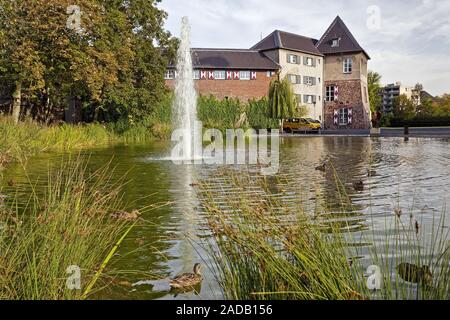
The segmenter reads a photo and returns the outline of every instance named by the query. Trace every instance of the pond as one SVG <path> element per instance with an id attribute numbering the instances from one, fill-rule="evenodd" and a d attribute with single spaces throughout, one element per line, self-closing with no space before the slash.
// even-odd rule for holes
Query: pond
<path id="1" fill-rule="evenodd" d="M 275 185 L 282 179 L 287 204 L 293 198 L 301 200 L 304 209 L 309 215 L 344 219 L 350 221 L 351 231 L 356 239 L 367 231 L 377 235 L 375 245 L 383 246 L 383 234 L 391 232 L 389 222 L 393 219 L 395 210 L 402 209 L 405 224 L 412 216 L 419 222 L 426 234 L 430 234 L 432 222 L 441 217 L 445 219 L 443 228 L 448 230 L 449 217 L 444 208 L 450 194 L 450 139 L 416 139 L 352 137 L 285 137 L 281 139 L 280 154 L 280 168 L 276 179 L 268 179 Z M 159 160 L 170 154 L 170 144 L 165 142 L 153 142 L 145 145 L 115 146 L 83 151 L 81 155 L 88 163 L 88 167 L 94 169 L 111 161 L 115 179 L 125 176 L 127 181 L 123 191 L 124 201 L 130 209 L 157 206 L 142 216 L 146 223 L 135 228 L 122 245 L 115 260 L 114 268 L 125 271 L 116 282 L 121 283 L 99 293 L 97 298 L 118 299 L 219 299 L 223 296 L 211 272 L 207 267 L 200 293 L 173 294 L 169 292 L 168 279 L 181 271 L 190 271 L 195 262 L 210 263 L 196 240 L 196 236 L 205 234 L 200 202 L 194 184 L 202 178 L 213 177 L 217 167 L 206 165 L 175 165 L 171 161 Z M 49 171 L 56 169 L 69 156 L 58 153 L 43 153 L 32 158 L 26 163 L 26 171 L 18 164 L 9 167 L 5 173 L 3 181 L 15 180 L 16 184 L 12 187 L 4 184 L 2 193 L 27 200 L 31 191 L 29 180 L 38 191 L 45 188 Z M 335 174 L 346 191 L 351 203 L 349 215 L 340 215 L 341 204 Z M 325 161 L 331 163 L 334 169 L 324 172 L 315 170 Z M 357 191 L 351 185 L 358 180 L 363 180 L 365 190 Z M 217 194 L 217 198 L 231 196 L 226 194 Z M 148 272 L 148 277 L 135 271 Z M 239 171 L 247 168 L 234 168 Z M 369 178 L 368 171 L 373 171 Z"/>

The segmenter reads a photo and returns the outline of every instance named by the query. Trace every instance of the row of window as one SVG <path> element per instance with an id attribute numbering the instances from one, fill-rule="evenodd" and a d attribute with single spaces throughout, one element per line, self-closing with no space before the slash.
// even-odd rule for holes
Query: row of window
<path id="1" fill-rule="evenodd" d="M 321 100 L 321 96 L 311 95 L 306 95 L 296 94 L 297 102 L 300 104 L 305 103 L 310 104 L 314 104 Z"/>
<path id="2" fill-rule="evenodd" d="M 308 76 L 304 76 L 303 79 L 303 84 L 311 86 L 322 83 L 321 82 L 321 78 L 312 77 Z M 302 76 L 300 75 L 289 74 L 288 77 L 291 83 L 294 84 L 301 84 L 302 82 Z"/>
<path id="3" fill-rule="evenodd" d="M 314 67 L 318 64 L 320 64 L 320 59 L 313 58 L 311 57 L 303 56 L 303 64 L 306 66 Z M 287 56 L 287 63 L 294 64 L 302 64 L 302 56 L 299 55 L 289 54 Z"/>
<path id="4" fill-rule="evenodd" d="M 193 73 L 193 79 L 196 80 L 204 79 L 215 80 L 255 80 L 257 76 L 257 72 L 245 70 L 241 71 L 234 71 L 216 70 L 212 71 L 194 70 Z M 168 70 L 165 74 L 165 80 L 171 80 L 177 78 L 177 74 L 176 70 Z M 276 73 L 273 71 L 267 71 L 266 76 L 269 77 L 273 77 Z"/>

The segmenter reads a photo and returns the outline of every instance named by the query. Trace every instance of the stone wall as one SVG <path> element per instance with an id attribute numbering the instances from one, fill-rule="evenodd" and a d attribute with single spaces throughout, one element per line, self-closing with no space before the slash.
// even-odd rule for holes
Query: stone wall
<path id="1" fill-rule="evenodd" d="M 338 91 L 339 93 L 337 101 L 325 102 L 324 123 L 326 129 L 336 130 L 337 129 L 370 129 L 370 112 L 367 110 L 363 101 L 362 92 L 362 87 L 363 85 L 361 80 L 347 80 L 345 81 L 326 81 L 325 86 L 333 85 L 338 86 Z M 352 123 L 347 125 L 334 124 L 334 111 L 343 108 L 351 108 L 353 113 L 352 119 Z"/>

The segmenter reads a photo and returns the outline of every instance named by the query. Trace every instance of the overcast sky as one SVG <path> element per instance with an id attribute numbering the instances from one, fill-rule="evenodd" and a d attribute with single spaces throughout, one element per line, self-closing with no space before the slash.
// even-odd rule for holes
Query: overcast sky
<path id="1" fill-rule="evenodd" d="M 412 86 L 419 82 L 423 84 L 425 89 L 435 96 L 450 92 L 450 0 L 376 0 L 372 1 L 358 0 L 217 0 L 163 0 L 160 5 L 169 15 L 165 26 L 172 34 L 179 36 L 180 25 L 182 16 L 189 16 L 192 27 L 191 41 L 193 47 L 228 48 L 249 48 L 275 29 L 287 31 L 319 39 L 337 15 L 341 17 L 360 44 L 373 59 L 369 62 L 369 69 L 380 72 L 384 84 L 398 81 Z"/>

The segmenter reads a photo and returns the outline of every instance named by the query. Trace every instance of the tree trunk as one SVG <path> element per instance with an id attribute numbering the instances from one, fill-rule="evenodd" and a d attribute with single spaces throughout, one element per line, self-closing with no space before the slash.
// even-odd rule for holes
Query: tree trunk
<path id="1" fill-rule="evenodd" d="M 13 104 L 12 117 L 14 121 L 16 124 L 18 123 L 20 119 L 21 105 L 21 91 L 22 87 L 21 86 L 21 82 L 17 82 L 16 84 L 16 88 L 13 94 Z"/>

